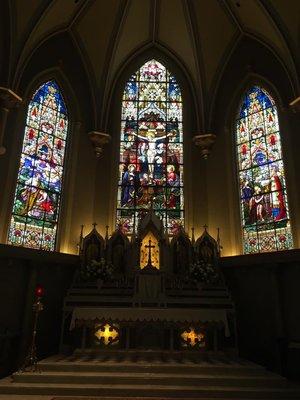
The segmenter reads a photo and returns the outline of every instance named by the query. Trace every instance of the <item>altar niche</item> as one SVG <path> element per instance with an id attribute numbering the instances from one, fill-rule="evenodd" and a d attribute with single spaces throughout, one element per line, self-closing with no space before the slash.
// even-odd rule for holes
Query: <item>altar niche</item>
<path id="1" fill-rule="evenodd" d="M 83 224 L 80 238 L 80 242 L 79 244 L 80 248 L 81 264 L 84 265 L 89 265 L 93 260 L 98 261 L 105 256 L 105 242 L 102 236 L 98 232 L 96 228 L 97 224 L 93 222 L 93 228 L 91 232 L 83 239 Z"/>
<path id="2" fill-rule="evenodd" d="M 159 249 L 159 244 L 157 239 L 154 234 L 150 231 L 145 235 L 145 236 L 143 240 L 142 241 L 140 251 L 140 263 L 139 265 L 141 269 L 145 268 L 145 267 L 149 268 L 154 267 L 158 269 L 160 268 Z"/>
<path id="3" fill-rule="evenodd" d="M 220 253 L 220 241 L 213 238 L 205 227 L 202 235 L 198 238 L 190 238 L 182 227 L 171 240 L 166 233 L 162 221 L 150 210 L 141 220 L 136 232 L 130 237 L 125 236 L 121 225 L 109 236 L 108 228 L 104 239 L 97 231 L 95 223 L 91 232 L 80 240 L 80 250 L 81 266 L 64 301 L 64 314 L 61 339 L 61 351 L 68 350 L 93 348 L 93 350 L 126 349 L 139 349 L 173 351 L 217 351 L 235 348 L 235 319 L 234 306 L 218 265 Z"/>
<path id="4" fill-rule="evenodd" d="M 189 273 L 190 265 L 192 260 L 193 250 L 192 244 L 188 236 L 182 227 L 180 228 L 177 233 L 172 239 L 170 245 L 170 249 L 171 263 L 173 268 L 173 272 L 180 277 L 186 277 Z"/>
<path id="5" fill-rule="evenodd" d="M 117 230 L 112 234 L 109 239 L 108 232 L 108 226 L 107 229 L 106 238 L 105 243 L 106 241 L 106 253 L 107 261 L 113 266 L 114 274 L 122 277 L 126 276 L 129 272 L 130 265 L 131 261 L 129 258 L 131 254 L 130 253 L 130 243 L 128 238 L 123 232 L 120 225 Z"/>
<path id="6" fill-rule="evenodd" d="M 161 271 L 165 271 L 168 263 L 167 256 L 168 238 L 165 232 L 164 227 L 162 222 L 151 208 L 144 218 L 142 218 L 138 226 L 136 239 L 132 242 L 137 254 L 136 264 L 137 270 L 144 269 L 154 268 Z"/>

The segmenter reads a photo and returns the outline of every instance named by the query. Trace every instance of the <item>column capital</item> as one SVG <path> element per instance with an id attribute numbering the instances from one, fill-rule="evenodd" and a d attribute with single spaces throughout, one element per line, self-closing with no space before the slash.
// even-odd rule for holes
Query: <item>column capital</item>
<path id="1" fill-rule="evenodd" d="M 103 150 L 103 146 L 108 143 L 111 139 L 111 137 L 109 134 L 102 132 L 96 131 L 92 131 L 88 133 L 88 135 L 94 147 L 97 159 L 98 158 L 100 158 L 102 154 Z"/>
<path id="2" fill-rule="evenodd" d="M 8 88 L 2 87 L 0 87 L 0 106 L 3 108 L 10 109 L 14 108 L 19 105 L 22 101 L 22 98 L 15 93 L 15 92 Z"/>
<path id="3" fill-rule="evenodd" d="M 7 117 L 10 109 L 14 108 L 20 104 L 22 100 L 22 98 L 20 97 L 10 89 L 8 88 L 0 87 L 0 155 L 1 155 L 5 154 L 6 150 L 6 149 L 3 145 L 4 132 L 5 132 Z"/>
<path id="4" fill-rule="evenodd" d="M 289 103 L 289 105 L 291 109 L 294 113 L 299 113 L 300 111 L 300 96 L 299 96 L 293 100 L 293 101 Z"/>
<path id="5" fill-rule="evenodd" d="M 211 151 L 211 150 L 216 138 L 216 135 L 209 133 L 207 134 L 198 134 L 193 137 L 193 141 L 198 148 L 199 146 L 200 152 L 201 154 L 204 159 L 207 159 Z"/>

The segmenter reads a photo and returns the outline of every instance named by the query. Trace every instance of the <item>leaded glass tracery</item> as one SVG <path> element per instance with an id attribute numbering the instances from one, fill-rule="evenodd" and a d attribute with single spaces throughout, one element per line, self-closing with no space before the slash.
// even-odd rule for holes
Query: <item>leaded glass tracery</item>
<path id="1" fill-rule="evenodd" d="M 292 248 L 293 243 L 289 217 L 288 202 L 286 188 L 284 164 L 282 158 L 282 151 L 277 109 L 274 100 L 263 87 L 254 86 L 244 96 L 237 120 L 236 127 L 236 137 L 240 190 L 244 253 L 267 252 Z"/>
<path id="2" fill-rule="evenodd" d="M 60 203 L 66 142 L 68 127 L 68 122 L 66 106 L 59 88 L 56 82 L 52 80 L 41 85 L 32 97 L 28 107 L 26 124 L 13 208 L 8 237 L 8 243 L 33 248 L 47 250 L 55 250 L 55 244 Z"/>
<path id="3" fill-rule="evenodd" d="M 176 80 L 163 65 L 155 60 L 150 60 L 143 65 L 128 81 L 123 92 L 120 153 L 117 213 L 117 225 L 121 225 L 123 230 L 127 234 L 132 234 L 142 216 L 152 207 L 157 215 L 161 218 L 170 236 L 178 231 L 179 226 L 184 223 L 183 174 L 183 142 L 182 119 L 182 100 L 180 88 Z"/>

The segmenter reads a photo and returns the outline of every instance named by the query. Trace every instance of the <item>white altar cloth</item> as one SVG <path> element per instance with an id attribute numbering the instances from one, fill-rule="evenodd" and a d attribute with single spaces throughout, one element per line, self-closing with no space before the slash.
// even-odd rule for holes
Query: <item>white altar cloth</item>
<path id="1" fill-rule="evenodd" d="M 128 308 L 123 307 L 118 308 L 110 307 L 76 307 L 73 311 L 70 327 L 70 330 L 74 329 L 76 325 L 76 321 L 94 321 L 109 320 L 117 322 L 154 321 L 159 321 L 189 323 L 205 323 L 210 322 L 223 323 L 226 337 L 230 336 L 226 310 L 206 309 L 165 308 L 148 308 L 144 307 Z"/>

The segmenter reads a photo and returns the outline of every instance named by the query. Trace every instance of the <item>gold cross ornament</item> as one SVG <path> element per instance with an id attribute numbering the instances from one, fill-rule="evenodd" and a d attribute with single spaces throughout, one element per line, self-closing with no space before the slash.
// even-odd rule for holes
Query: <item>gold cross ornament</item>
<path id="1" fill-rule="evenodd" d="M 119 338 L 119 333 L 117 329 L 113 326 L 107 323 L 106 324 L 101 326 L 96 330 L 95 335 L 98 339 L 98 340 L 103 342 L 106 345 L 112 344 L 116 344 L 118 342 Z"/>
<path id="2" fill-rule="evenodd" d="M 183 343 L 187 346 L 191 346 L 193 347 L 197 344 L 201 345 L 202 348 L 205 344 L 204 340 L 205 336 L 202 332 L 197 332 L 193 329 L 195 328 L 189 328 L 189 330 L 185 331 L 181 334 L 181 337 L 185 343 Z"/>

